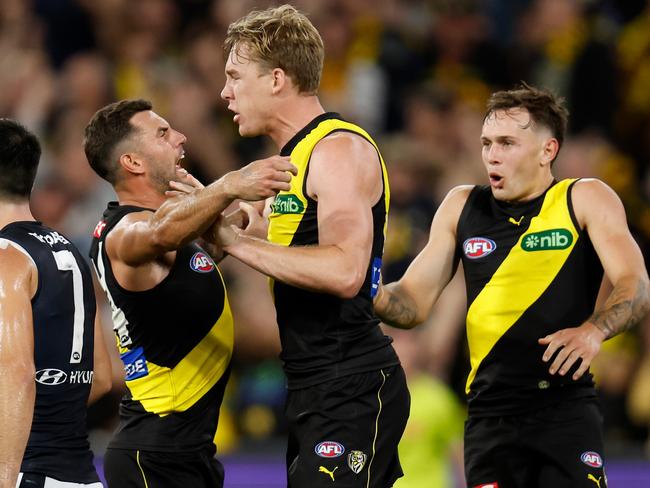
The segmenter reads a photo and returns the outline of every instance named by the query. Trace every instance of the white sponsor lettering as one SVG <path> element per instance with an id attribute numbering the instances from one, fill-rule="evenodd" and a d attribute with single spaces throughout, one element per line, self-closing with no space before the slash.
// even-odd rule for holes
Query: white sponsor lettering
<path id="1" fill-rule="evenodd" d="M 125 371 L 127 378 L 129 378 L 134 375 L 140 373 L 147 372 L 145 359 L 141 358 L 133 362 L 125 365 Z"/>
<path id="2" fill-rule="evenodd" d="M 91 384 L 93 377 L 93 371 L 73 371 L 69 373 L 69 383 L 74 384 Z"/>
<path id="3" fill-rule="evenodd" d="M 68 240 L 57 232 L 53 231 L 45 234 L 39 234 L 32 232 L 28 233 L 37 239 L 41 242 L 52 246 L 57 243 L 70 244 Z"/>

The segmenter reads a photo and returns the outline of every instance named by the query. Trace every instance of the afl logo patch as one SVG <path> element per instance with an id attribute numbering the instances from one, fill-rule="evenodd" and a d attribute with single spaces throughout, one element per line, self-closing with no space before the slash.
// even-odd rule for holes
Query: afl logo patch
<path id="1" fill-rule="evenodd" d="M 592 451 L 588 451 L 583 453 L 580 458 L 582 462 L 587 465 L 594 468 L 599 468 L 603 465 L 601 456 L 597 453 Z"/>
<path id="2" fill-rule="evenodd" d="M 45 385 L 52 386 L 58 385 L 65 382 L 67 379 L 67 374 L 63 371 L 58 369 L 52 368 L 42 369 L 36 372 L 35 379 L 38 383 Z"/>
<path id="3" fill-rule="evenodd" d="M 463 253 L 470 259 L 478 259 L 486 256 L 492 253 L 497 248 L 496 244 L 493 240 L 481 237 L 473 237 L 464 241 L 463 246 Z"/>
<path id="4" fill-rule="evenodd" d="M 215 265 L 211 258 L 202 252 L 196 252 L 192 257 L 190 261 L 190 266 L 192 270 L 201 273 L 208 273 L 215 269 Z"/>
<path id="5" fill-rule="evenodd" d="M 345 451 L 344 445 L 334 441 L 325 441 L 320 443 L 315 446 L 315 452 L 318 456 L 326 458 L 333 458 L 341 456 Z"/>

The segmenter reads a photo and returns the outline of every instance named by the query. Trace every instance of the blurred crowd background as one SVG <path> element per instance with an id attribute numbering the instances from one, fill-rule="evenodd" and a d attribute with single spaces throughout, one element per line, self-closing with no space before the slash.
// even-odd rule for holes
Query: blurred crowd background
<path id="1" fill-rule="evenodd" d="M 565 97 L 571 113 L 570 134 L 555 165 L 556 177 L 594 176 L 603 179 L 617 191 L 626 206 L 629 224 L 649 261 L 650 238 L 650 2 L 635 0 L 297 0 L 292 3 L 308 14 L 324 38 L 326 57 L 320 93 L 324 106 L 365 127 L 377 140 L 389 167 L 392 197 L 385 254 L 384 282 L 397 280 L 427 240 L 430 222 L 440 200 L 454 184 L 484 182 L 479 139 L 486 98 L 493 90 L 513 87 L 521 80 L 548 88 Z M 253 160 L 277 152 L 265 139 L 241 139 L 220 95 L 224 83 L 222 41 L 229 23 L 252 9 L 279 3 L 261 0 L 1 0 L 0 5 L 0 116 L 16 118 L 39 135 L 45 150 L 33 199 L 33 213 L 41 220 L 67 234 L 84 251 L 88 250 L 92 232 L 108 200 L 115 199 L 110 187 L 93 173 L 86 161 L 81 144 L 84 127 L 98 108 L 117 99 L 142 97 L 153 101 L 154 109 L 187 136 L 185 167 L 206 183 Z M 411 331 L 385 330 L 393 338 L 408 375 L 413 401 L 410 420 L 401 449 L 408 480 L 396 486 L 412 488 L 453 486 L 462 479 L 462 431 L 465 412 L 463 387 L 468 366 L 464 334 L 464 284 L 456 277 L 425 325 Z M 283 416 L 284 378 L 277 356 L 280 345 L 266 278 L 228 258 L 223 263 L 236 322 L 236 344 L 233 374 L 222 411 L 218 448 L 222 454 L 281 452 L 285 433 Z M 607 343 L 592 368 L 597 381 L 605 415 L 607 455 L 612 459 L 650 459 L 650 322 L 646 320 L 635 329 Z M 114 390 L 90 411 L 92 443 L 99 458 L 117 421 L 117 403 L 124 389 L 122 367 L 115 351 L 109 312 L 102 294 L 98 294 L 105 333 L 113 358 Z"/>

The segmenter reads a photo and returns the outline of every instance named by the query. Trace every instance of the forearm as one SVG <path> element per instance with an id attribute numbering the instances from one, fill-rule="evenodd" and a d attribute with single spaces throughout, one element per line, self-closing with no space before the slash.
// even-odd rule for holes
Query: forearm
<path id="1" fill-rule="evenodd" d="M 603 332 L 607 338 L 613 337 L 629 329 L 643 318 L 650 308 L 650 298 L 647 278 L 635 276 L 619 279 L 601 310 L 596 311 L 588 320 Z"/>
<path id="2" fill-rule="evenodd" d="M 34 373 L 27 368 L 17 373 L 15 366 L 3 365 L 0 371 L 0 389 L 3 393 L 0 397 L 0 488 L 15 488 L 15 486 L 31 427 L 35 397 Z"/>
<path id="3" fill-rule="evenodd" d="M 379 291 L 374 303 L 374 310 L 378 317 L 385 323 L 394 327 L 405 329 L 411 329 L 419 323 L 416 302 L 407 294 L 402 291 L 398 281 L 380 287 Z"/>
<path id="4" fill-rule="evenodd" d="M 334 245 L 326 246 L 285 247 L 253 237 L 239 234 L 235 244 L 224 247 L 224 251 L 253 268 L 278 281 L 297 287 L 348 298 L 356 295 L 363 281 L 364 275 L 351 264 L 341 249 Z"/>
<path id="5" fill-rule="evenodd" d="M 195 239 L 202 234 L 212 225 L 227 206 L 234 200 L 235 196 L 229 192 L 224 179 L 220 179 L 208 186 L 192 193 L 166 201 L 152 216 L 151 225 L 156 238 L 165 250 L 174 250 Z"/>
<path id="6" fill-rule="evenodd" d="M 226 254 L 221 247 L 205 239 L 203 236 L 197 243 L 210 255 L 215 263 L 221 262 L 226 256 Z"/>

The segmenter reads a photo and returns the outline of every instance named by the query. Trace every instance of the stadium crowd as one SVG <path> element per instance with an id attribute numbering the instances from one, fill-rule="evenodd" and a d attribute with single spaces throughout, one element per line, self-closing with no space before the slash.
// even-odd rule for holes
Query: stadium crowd
<path id="1" fill-rule="evenodd" d="M 598 176 L 623 198 L 632 231 L 648 260 L 650 248 L 650 1 L 596 0 L 301 0 L 292 3 L 308 14 L 323 36 L 326 53 L 320 96 L 324 106 L 369 129 L 382 148 L 390 176 L 392 198 L 383 269 L 385 282 L 397 280 L 428 239 L 429 224 L 440 200 L 451 187 L 463 183 L 484 183 L 479 137 L 487 95 L 497 89 L 510 88 L 521 80 L 547 87 L 566 98 L 571 114 L 570 135 L 555 165 L 558 177 Z M 220 94 L 225 82 L 222 44 L 227 24 L 250 10 L 278 3 L 260 0 L 3 0 L 0 4 L 0 116 L 16 118 L 37 134 L 44 146 L 42 170 L 32 197 L 34 216 L 67 234 L 81 250 L 87 253 L 94 228 L 107 200 L 114 199 L 110 186 L 98 178 L 87 163 L 82 146 L 83 129 L 97 109 L 117 99 L 147 98 L 170 124 L 188 136 L 184 166 L 205 184 L 249 161 L 271 155 L 273 150 L 261 139 L 240 139 Z M 449 464 L 460 471 L 465 376 L 469 368 L 464 337 L 464 295 L 462 277 L 457 277 L 424 326 L 412 331 L 390 329 L 408 377 L 414 404 L 403 443 L 405 472 L 412 466 L 408 487 L 431 486 L 433 461 L 437 463 L 438 486 L 448 486 Z M 273 448 L 284 435 L 284 377 L 278 361 L 279 341 L 266 278 L 232 259 L 223 261 L 236 325 L 235 364 L 221 415 L 219 452 Z M 592 367 L 603 405 L 608 456 L 650 458 L 650 319 L 606 344 Z M 123 368 L 113 347 L 113 391 L 90 411 L 96 455 L 116 425 L 118 400 L 124 389 Z M 113 344 L 110 313 L 103 295 L 99 294 L 105 336 Z"/>

